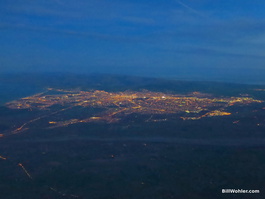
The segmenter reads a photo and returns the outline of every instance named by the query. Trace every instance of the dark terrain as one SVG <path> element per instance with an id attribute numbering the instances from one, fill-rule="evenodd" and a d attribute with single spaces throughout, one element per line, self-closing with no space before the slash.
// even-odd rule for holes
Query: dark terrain
<path id="1" fill-rule="evenodd" d="M 50 129 L 44 128 L 43 122 L 47 122 L 50 117 L 31 124 L 29 130 L 16 134 L 9 134 L 0 138 L 0 156 L 8 159 L 0 159 L 0 198 L 8 199 L 41 198 L 50 198 L 129 199 L 141 199 L 188 198 L 192 199 L 231 198 L 244 198 L 249 199 L 251 194 L 221 194 L 222 189 L 251 189 L 260 190 L 260 194 L 252 194 L 251 198 L 265 198 L 265 192 L 265 108 L 265 102 L 258 104 L 251 104 L 244 106 L 234 106 L 229 108 L 231 115 L 223 117 L 206 117 L 199 120 L 182 120 L 176 115 L 164 115 L 170 120 L 158 122 L 145 122 L 149 115 L 132 114 L 125 117 L 118 123 L 106 123 L 102 122 L 86 123 L 80 123 L 58 128 Z M 16 110 L 5 107 L 3 103 L 40 92 L 49 87 L 58 88 L 88 90 L 99 89 L 113 92 L 131 90 L 137 91 L 145 89 L 152 91 L 183 94 L 196 91 L 212 94 L 216 96 L 238 96 L 247 94 L 251 97 L 260 100 L 265 100 L 265 91 L 256 89 L 265 89 L 265 86 L 245 85 L 225 83 L 201 82 L 189 82 L 138 77 L 99 75 L 82 76 L 66 74 L 33 74 L 13 75 L 0 75 L 1 96 L 0 119 L 0 132 L 7 132 L 15 126 L 19 126 L 33 117 L 31 112 L 26 109 Z M 61 115 L 61 119 L 76 117 L 82 114 L 82 110 L 74 109 Z M 86 114 L 93 114 L 101 110 L 91 108 Z M 20 162 L 33 179 L 28 176 L 19 164 Z M 43 113 L 35 110 L 34 118 Z M 153 116 L 158 118 L 163 116 Z"/>

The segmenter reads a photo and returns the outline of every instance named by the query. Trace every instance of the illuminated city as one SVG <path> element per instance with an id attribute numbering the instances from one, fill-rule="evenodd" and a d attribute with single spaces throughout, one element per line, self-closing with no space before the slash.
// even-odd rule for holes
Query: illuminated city
<path id="1" fill-rule="evenodd" d="M 96 122 L 101 121 L 109 123 L 118 122 L 120 119 L 133 113 L 151 116 L 146 122 L 154 122 L 167 121 L 167 114 L 181 114 L 180 118 L 184 120 L 197 120 L 205 117 L 222 116 L 228 116 L 232 114 L 226 111 L 226 108 L 236 105 L 246 105 L 252 103 L 262 103 L 263 101 L 254 99 L 249 97 L 240 97 L 218 98 L 211 95 L 198 92 L 193 92 L 186 95 L 180 95 L 157 92 L 153 92 L 145 90 L 136 92 L 135 91 L 115 92 L 107 92 L 102 90 L 88 91 L 77 91 L 48 88 L 46 92 L 40 93 L 14 101 L 7 103 L 6 106 L 11 109 L 27 109 L 31 111 L 36 110 L 44 110 L 49 111 L 49 114 L 35 118 L 25 123 L 13 131 L 13 133 L 17 133 L 27 129 L 28 125 L 29 124 L 41 119 L 76 107 L 91 108 L 102 108 L 103 110 L 98 114 L 80 119 L 74 118 L 62 121 L 49 121 L 47 125 L 48 128 L 52 128 L 71 125 L 71 124 L 80 123 Z M 164 119 L 152 119 L 152 114 L 153 115 L 164 115 Z M 54 105 L 60 106 L 61 108 L 52 111 Z"/>
<path id="2" fill-rule="evenodd" d="M 0 127 L 0 199 L 211 199 L 216 198 L 265 199 L 265 55 L 265 1 L 235 0 L 218 1 L 172 0 L 168 1 L 158 0 L 111 0 L 51 0 L 7 1 L 1 0 L 0 5 Z"/>

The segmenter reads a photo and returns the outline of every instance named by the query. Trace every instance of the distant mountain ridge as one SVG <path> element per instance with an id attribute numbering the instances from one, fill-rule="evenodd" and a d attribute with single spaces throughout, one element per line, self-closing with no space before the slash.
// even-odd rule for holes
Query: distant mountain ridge
<path id="1" fill-rule="evenodd" d="M 265 86 L 257 85 L 251 85 L 231 83 L 210 82 L 204 81 L 183 81 L 158 78 L 142 77 L 123 75 L 97 74 L 85 74 L 59 73 L 14 73 L 12 74 L 0 74 L 0 86 L 1 92 L 0 96 L 3 100 L 8 93 L 9 99 L 16 99 L 16 96 L 20 97 L 29 95 L 37 91 L 40 91 L 49 87 L 69 89 L 92 90 L 103 90 L 115 92 L 129 90 L 142 90 L 144 89 L 152 91 L 157 91 L 173 93 L 187 93 L 196 91 L 218 95 L 229 96 L 233 96 L 243 94 L 246 92 L 258 98 L 263 97 L 265 92 L 257 92 L 253 89 L 264 89 Z M 10 95 L 15 96 L 10 98 Z"/>

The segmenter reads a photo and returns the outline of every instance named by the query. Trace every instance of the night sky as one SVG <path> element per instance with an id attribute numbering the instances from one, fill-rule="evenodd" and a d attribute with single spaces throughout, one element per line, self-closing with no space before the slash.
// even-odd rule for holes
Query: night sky
<path id="1" fill-rule="evenodd" d="M 239 81 L 244 82 L 265 82 L 265 2 L 260 0 L 141 0 L 8 0 L 0 0 L 0 72 L 63 72 L 86 73 L 105 73 L 168 77 L 177 79 Z"/>

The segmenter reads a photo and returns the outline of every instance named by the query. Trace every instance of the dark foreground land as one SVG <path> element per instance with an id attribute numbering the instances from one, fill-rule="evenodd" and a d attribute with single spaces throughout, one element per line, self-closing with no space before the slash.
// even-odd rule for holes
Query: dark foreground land
<path id="1" fill-rule="evenodd" d="M 50 110 L 9 109 L 3 103 L 43 91 L 48 87 L 70 89 L 88 90 L 95 89 L 109 92 L 138 91 L 145 89 L 155 92 L 163 92 L 171 95 L 198 92 L 207 93 L 221 98 L 240 97 L 246 97 L 261 101 L 265 100 L 265 87 L 244 85 L 200 82 L 180 82 L 152 79 L 111 76 L 98 76 L 82 77 L 55 75 L 31 78 L 19 75 L 14 75 L 9 77 L 5 76 L 1 77 L 3 104 L 0 113 L 0 132 L 2 136 L 0 140 L 0 198 L 9 199 L 18 198 L 53 198 L 130 199 L 140 199 L 189 198 L 194 199 L 207 198 L 265 198 L 265 115 L 264 102 L 227 106 L 224 111 L 231 115 L 208 117 L 208 115 L 199 119 L 180 119 L 190 113 L 164 114 L 142 114 L 138 112 L 118 116 L 120 120 L 115 122 L 105 121 L 80 122 L 48 129 L 48 121 L 66 121 L 76 118 L 81 119 L 84 114 L 92 117 L 96 114 L 102 112 L 105 107 L 86 107 L 86 111 L 79 107 L 32 122 L 22 131 L 14 131 L 26 122 L 49 112 Z M 248 189 L 259 190 L 260 194 L 221 194 L 222 189 Z M 22 92 L 19 88 L 23 81 L 23 87 L 29 88 Z M 63 108 L 61 106 L 52 107 L 52 111 Z M 10 83 L 14 93 L 7 89 Z"/>

